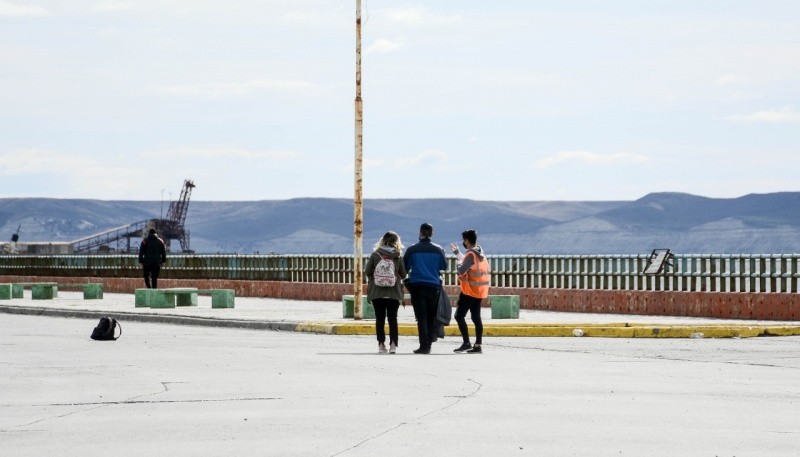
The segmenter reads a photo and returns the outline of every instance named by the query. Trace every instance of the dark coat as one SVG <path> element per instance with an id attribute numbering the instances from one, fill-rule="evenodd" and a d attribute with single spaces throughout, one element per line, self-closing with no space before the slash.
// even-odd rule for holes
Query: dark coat
<path id="1" fill-rule="evenodd" d="M 148 234 L 148 236 L 141 242 L 138 255 L 139 263 L 153 265 L 160 265 L 166 263 L 166 250 L 164 241 L 154 234 Z"/>

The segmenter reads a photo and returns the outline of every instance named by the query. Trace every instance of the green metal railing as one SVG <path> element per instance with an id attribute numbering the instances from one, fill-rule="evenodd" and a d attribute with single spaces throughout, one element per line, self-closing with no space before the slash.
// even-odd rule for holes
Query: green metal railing
<path id="1" fill-rule="evenodd" d="M 489 256 L 493 287 L 586 289 L 595 290 L 637 290 L 796 293 L 800 282 L 800 254 L 719 255 L 713 254 L 675 254 L 671 265 L 658 275 L 649 276 L 643 273 L 648 263 L 649 255 L 515 255 Z M 166 278 L 195 279 L 257 280 L 344 284 L 353 282 L 353 256 L 340 255 L 174 255 L 169 256 L 162 276 Z M 140 267 L 135 255 L 53 255 L 49 256 L 15 255 L 0 257 L 0 275 L 26 276 L 140 277 Z M 446 285 L 456 285 L 455 257 L 450 257 L 448 270 L 443 277 Z"/>

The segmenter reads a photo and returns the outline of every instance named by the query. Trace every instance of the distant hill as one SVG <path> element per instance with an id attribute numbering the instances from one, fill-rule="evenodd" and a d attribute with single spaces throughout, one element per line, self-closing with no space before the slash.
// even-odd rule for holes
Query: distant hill
<path id="1" fill-rule="evenodd" d="M 647 253 L 654 248 L 669 248 L 678 253 L 800 253 L 800 191 L 765 194 L 753 194 L 731 199 L 717 199 L 678 193 L 654 193 L 634 201 L 575 202 L 559 201 L 506 202 L 457 199 L 392 199 L 364 200 L 364 249 L 367 253 L 385 230 L 398 230 L 406 245 L 415 242 L 420 222 L 429 222 L 435 226 L 434 240 L 443 245 L 460 241 L 460 232 L 467 228 L 476 228 L 486 252 L 500 254 L 626 254 Z M 353 250 L 353 202 L 347 199 L 304 198 L 276 201 L 226 202 L 191 201 L 186 224 L 191 234 L 191 246 L 197 253 L 235 253 L 351 254 Z M 0 241 L 8 241 L 19 225 L 21 241 L 69 241 L 132 222 L 159 217 L 166 208 L 160 202 L 140 201 L 115 201 L 37 198 L 33 199 L 0 199 Z"/>

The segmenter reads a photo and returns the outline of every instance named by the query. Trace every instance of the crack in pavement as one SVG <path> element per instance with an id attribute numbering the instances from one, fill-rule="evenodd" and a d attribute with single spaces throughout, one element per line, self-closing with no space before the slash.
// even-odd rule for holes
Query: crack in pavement
<path id="1" fill-rule="evenodd" d="M 282 400 L 282 397 L 244 397 L 240 398 L 218 399 L 197 399 L 175 400 L 131 400 L 111 401 L 89 402 L 63 403 L 36 404 L 28 405 L 4 405 L 7 406 L 30 406 L 34 407 L 65 406 L 96 406 L 119 405 L 152 404 L 188 403 L 224 402 L 264 401 L 267 400 Z"/>
<path id="2" fill-rule="evenodd" d="M 363 440 L 348 448 L 331 455 L 330 457 L 336 457 L 356 448 L 372 440 L 376 439 L 412 422 L 418 421 L 433 414 L 444 411 L 469 398 L 477 394 L 482 388 L 482 384 L 470 378 L 467 380 L 478 386 L 471 393 L 461 396 L 445 396 L 445 398 L 456 398 L 456 400 L 449 404 L 419 416 L 409 421 L 404 421 L 377 434 Z"/>
<path id="3" fill-rule="evenodd" d="M 704 364 L 711 363 L 769 368 L 791 369 L 796 370 L 800 368 L 795 366 L 781 365 L 746 361 L 705 359 L 702 360 L 658 355 L 626 355 L 605 351 L 594 351 L 583 349 L 562 349 L 539 347 L 517 346 L 509 344 L 493 344 L 493 346 L 508 349 L 537 351 L 542 352 L 597 355 L 600 355 L 622 359 L 637 359 L 645 361 L 664 361 L 685 362 L 700 363 Z"/>
<path id="4" fill-rule="evenodd" d="M 282 399 L 279 397 L 258 397 L 227 399 L 200 399 L 178 400 L 138 400 L 139 398 L 163 394 L 170 390 L 169 385 L 182 382 L 167 382 L 161 381 L 163 390 L 158 392 L 148 393 L 131 397 L 125 400 L 117 401 L 86 402 L 66 403 L 53 403 L 41 405 L 23 405 L 26 406 L 52 406 L 56 407 L 67 406 L 71 406 L 88 407 L 78 410 L 63 414 L 47 417 L 30 422 L 2 428 L 0 432 L 5 432 L 55 419 L 59 419 L 70 416 L 87 412 L 107 406 L 120 405 L 148 404 L 191 403 L 216 402 L 241 401 L 253 401 L 276 400 Z M 2 405 L 5 406 L 14 406 L 12 405 Z"/>

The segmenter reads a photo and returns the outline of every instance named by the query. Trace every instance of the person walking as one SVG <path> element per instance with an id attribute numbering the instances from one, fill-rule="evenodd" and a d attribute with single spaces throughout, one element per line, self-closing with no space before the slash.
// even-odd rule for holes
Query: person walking
<path id="1" fill-rule="evenodd" d="M 433 340 L 436 336 L 436 315 L 441 284 L 440 273 L 448 268 L 443 248 L 431 241 L 433 234 L 433 226 L 424 222 L 420 227 L 418 242 L 407 249 L 403 257 L 406 269 L 409 273 L 406 286 L 411 296 L 411 300 L 417 322 L 420 347 L 412 352 L 418 354 L 429 354 Z"/>
<path id="2" fill-rule="evenodd" d="M 451 251 L 458 257 L 457 269 L 461 290 L 458 300 L 455 316 L 463 341 L 462 345 L 453 352 L 481 353 L 483 327 L 480 313 L 482 299 L 487 298 L 490 284 L 490 269 L 488 261 L 482 250 L 481 246 L 477 245 L 477 232 L 471 228 L 462 232 L 462 243 L 466 250 L 466 254 L 462 254 L 456 244 L 450 243 Z M 469 331 L 465 317 L 468 310 L 470 312 L 470 316 L 475 328 L 476 337 L 474 347 L 470 342 Z"/>
<path id="3" fill-rule="evenodd" d="M 140 266 L 142 267 L 145 284 L 147 288 L 157 289 L 157 283 L 161 267 L 166 261 L 166 250 L 164 241 L 156 235 L 156 230 L 151 228 L 148 233 L 148 236 L 141 242 L 138 255 Z"/>
<path id="4" fill-rule="evenodd" d="M 375 310 L 376 322 L 375 326 L 379 353 L 386 353 L 387 349 L 385 345 L 385 322 L 388 315 L 390 342 L 388 352 L 394 354 L 398 346 L 398 323 L 397 318 L 399 306 L 404 296 L 402 285 L 402 279 L 407 275 L 404 263 L 401 258 L 403 247 L 399 234 L 388 230 L 374 246 L 374 250 L 367 262 L 364 273 L 368 280 L 367 300 L 372 304 Z"/>

